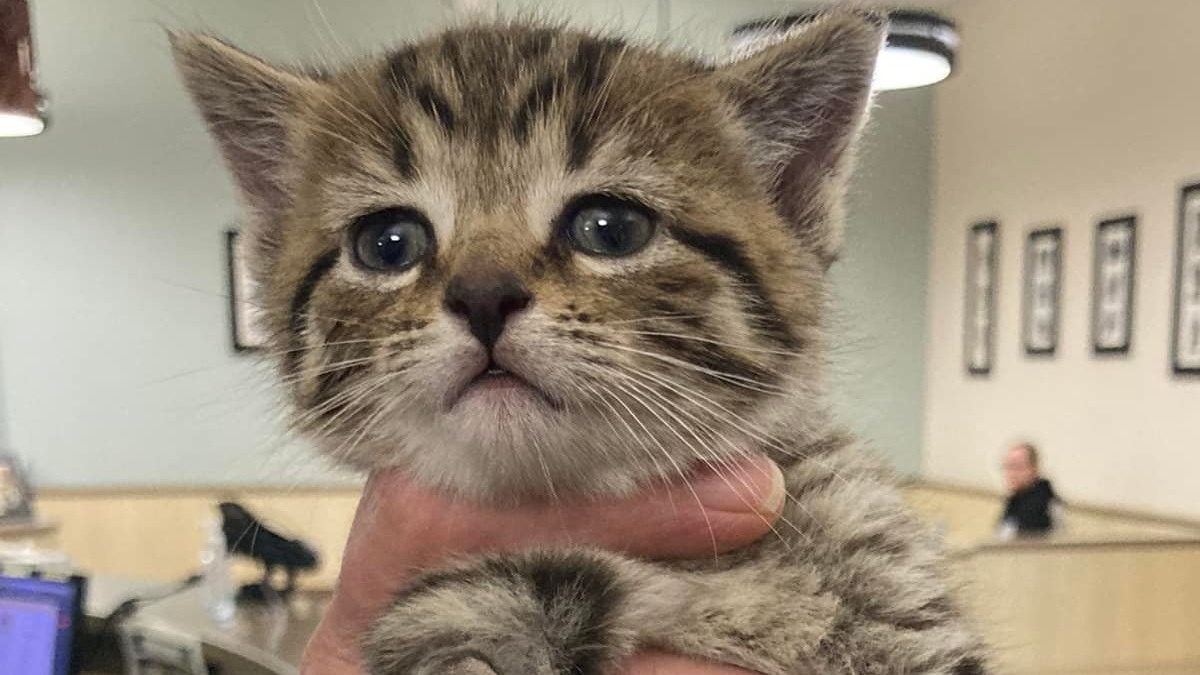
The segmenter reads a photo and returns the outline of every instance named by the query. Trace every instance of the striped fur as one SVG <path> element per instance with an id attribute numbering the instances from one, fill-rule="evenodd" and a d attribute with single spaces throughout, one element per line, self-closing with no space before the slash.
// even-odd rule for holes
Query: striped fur
<path id="1" fill-rule="evenodd" d="M 869 81 L 884 26 L 873 14 L 833 13 L 737 62 L 716 66 L 605 36 L 527 24 L 469 25 L 326 74 L 277 68 L 206 35 L 172 36 L 180 70 L 245 197 L 265 322 L 298 428 L 338 460 L 363 468 L 392 467 L 465 499 L 503 501 L 624 492 L 705 464 L 719 467 L 756 447 L 783 465 L 791 496 L 776 536 L 716 561 L 655 564 L 588 550 L 555 550 L 481 559 L 432 574 L 400 596 L 365 641 L 372 674 L 600 675 L 636 648 L 651 645 L 748 667 L 763 673 L 978 675 L 985 672 L 981 645 L 965 625 L 947 586 L 938 545 L 900 504 L 887 474 L 863 459 L 829 417 L 822 383 L 828 270 L 839 249 L 842 195 L 869 102 Z M 640 252 L 622 258 L 590 257 L 572 249 L 565 230 L 573 206 L 597 195 L 612 196 L 654 215 L 656 234 Z M 355 219 L 386 208 L 413 215 L 429 226 L 432 249 L 412 270 L 382 274 L 354 262 Z M 446 298 L 465 278 L 505 280 L 533 300 L 509 318 L 490 355 Z M 538 393 L 474 405 L 462 393 L 492 357 Z"/>

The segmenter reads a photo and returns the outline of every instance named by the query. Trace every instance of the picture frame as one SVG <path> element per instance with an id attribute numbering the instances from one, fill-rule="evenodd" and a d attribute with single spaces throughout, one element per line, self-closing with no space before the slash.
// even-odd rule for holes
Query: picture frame
<path id="1" fill-rule="evenodd" d="M 994 357 L 996 305 L 998 282 L 998 269 L 999 227 L 997 221 L 984 221 L 972 225 L 969 231 L 966 249 L 966 276 L 964 312 L 964 363 L 968 375 L 982 378 L 991 374 Z"/>
<path id="2" fill-rule="evenodd" d="M 1137 215 L 1126 215 L 1101 221 L 1096 226 L 1094 242 L 1091 321 L 1092 352 L 1097 355 L 1126 355 L 1131 350 L 1135 304 L 1137 239 Z"/>
<path id="3" fill-rule="evenodd" d="M 13 454 L 0 453 L 0 524 L 13 524 L 30 522 L 33 518 L 33 493 L 26 475 L 23 466 Z"/>
<path id="4" fill-rule="evenodd" d="M 1180 191 L 1177 232 L 1171 352 L 1173 373 L 1178 376 L 1200 376 L 1200 182 L 1183 186 Z"/>
<path id="5" fill-rule="evenodd" d="M 235 352 L 244 353 L 262 349 L 267 344 L 266 334 L 261 325 L 261 310 L 253 299 L 258 293 L 248 269 L 244 238 L 237 229 L 230 229 L 225 232 L 226 247 L 230 332 L 231 344 Z"/>
<path id="6" fill-rule="evenodd" d="M 1023 318 L 1022 334 L 1025 354 L 1029 356 L 1039 356 L 1048 357 L 1056 354 L 1059 342 L 1061 289 L 1063 250 L 1063 232 L 1061 227 L 1050 227 L 1031 231 L 1026 238 L 1024 261 Z"/>

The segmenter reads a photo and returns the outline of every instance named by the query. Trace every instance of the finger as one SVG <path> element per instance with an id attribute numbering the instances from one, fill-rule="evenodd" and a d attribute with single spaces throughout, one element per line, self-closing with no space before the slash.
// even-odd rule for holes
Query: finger
<path id="1" fill-rule="evenodd" d="M 780 513 L 785 495 L 782 476 L 777 466 L 765 457 L 757 456 L 719 472 L 708 470 L 696 474 L 688 481 L 650 487 L 627 499 L 610 498 L 499 507 L 447 500 L 443 495 L 415 486 L 398 474 L 381 474 L 368 485 L 369 511 L 354 529 L 402 532 L 420 551 L 404 547 L 416 556 L 411 560 L 421 568 L 455 553 L 519 549 L 547 543 L 587 544 L 646 558 L 687 558 L 737 549 L 764 536 Z M 379 542 L 370 534 L 369 543 Z M 398 552 L 389 545 L 390 554 Z"/>
<path id="2" fill-rule="evenodd" d="M 699 472 L 686 482 L 649 488 L 629 498 L 499 507 L 466 503 L 414 484 L 398 472 L 378 473 L 369 478 L 347 541 L 336 591 L 317 637 L 334 645 L 354 644 L 361 631 L 383 611 L 392 596 L 419 574 L 462 554 L 522 549 L 537 545 L 558 544 L 590 545 L 649 558 L 682 558 L 712 555 L 744 546 L 767 534 L 782 508 L 785 493 L 779 468 L 765 457 L 757 456 L 722 470 Z"/>
<path id="3" fill-rule="evenodd" d="M 614 500 L 568 505 L 558 510 L 559 529 L 556 541 L 589 545 L 650 559 L 678 559 L 711 556 L 744 547 L 767 534 L 781 513 L 786 493 L 781 472 L 773 462 L 760 456 L 719 472 L 705 470 L 686 483 L 673 484 L 668 489 L 648 490 L 632 500 L 620 501 Z"/>
<path id="4" fill-rule="evenodd" d="M 417 486 L 396 472 L 373 475 L 364 493 L 343 558 L 343 574 L 353 574 L 355 586 L 369 580 L 388 581 L 384 585 L 398 590 L 413 576 L 463 554 L 525 549 L 535 545 L 560 544 L 590 545 L 647 558 L 689 558 L 720 553 L 742 547 L 766 535 L 781 511 L 785 493 L 779 468 L 765 457 L 758 456 L 720 471 L 700 471 L 689 482 L 649 488 L 630 498 L 494 507 L 449 499 L 440 493 Z"/>
<path id="5" fill-rule="evenodd" d="M 663 652 L 643 652 L 635 655 L 618 671 L 620 675 L 756 675 L 755 673 L 737 667 L 695 660 L 680 656 Z"/>
<path id="6" fill-rule="evenodd" d="M 301 662 L 300 675 L 362 675 L 357 647 L 357 640 L 336 626 L 330 614 L 326 612 L 317 629 L 307 643 Z"/>

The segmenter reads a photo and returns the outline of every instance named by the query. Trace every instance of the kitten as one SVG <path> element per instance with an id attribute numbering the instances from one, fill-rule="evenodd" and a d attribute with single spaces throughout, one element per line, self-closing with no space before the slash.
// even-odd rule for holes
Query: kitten
<path id="1" fill-rule="evenodd" d="M 172 36 L 178 66 L 246 199 L 254 244 L 252 262 L 281 376 L 296 408 L 296 424 L 336 458 L 360 468 L 397 466 L 417 480 L 465 499 L 499 501 L 559 498 L 569 494 L 621 494 L 701 465 L 723 466 L 753 446 L 782 465 L 790 494 L 778 535 L 716 560 L 657 564 L 587 549 L 547 550 L 484 558 L 430 575 L 403 593 L 365 639 L 368 668 L 374 674 L 594 675 L 641 646 L 654 646 L 772 674 L 982 674 L 984 650 L 951 596 L 938 542 L 902 505 L 886 471 L 864 458 L 827 412 L 822 373 L 829 265 L 838 257 L 844 186 L 869 103 L 872 69 L 886 28 L 878 15 L 837 11 L 738 61 L 720 67 L 582 32 L 520 23 L 464 27 L 327 74 L 279 68 L 204 35 Z"/>

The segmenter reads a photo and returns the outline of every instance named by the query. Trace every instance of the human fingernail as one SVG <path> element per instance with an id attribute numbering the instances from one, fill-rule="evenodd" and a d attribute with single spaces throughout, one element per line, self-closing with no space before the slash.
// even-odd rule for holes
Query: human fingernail
<path id="1" fill-rule="evenodd" d="M 711 468 L 698 472 L 691 485 L 698 499 L 706 509 L 719 511 L 770 514 L 778 513 L 782 508 L 786 493 L 782 472 L 774 462 L 760 455 L 727 467 Z"/>

